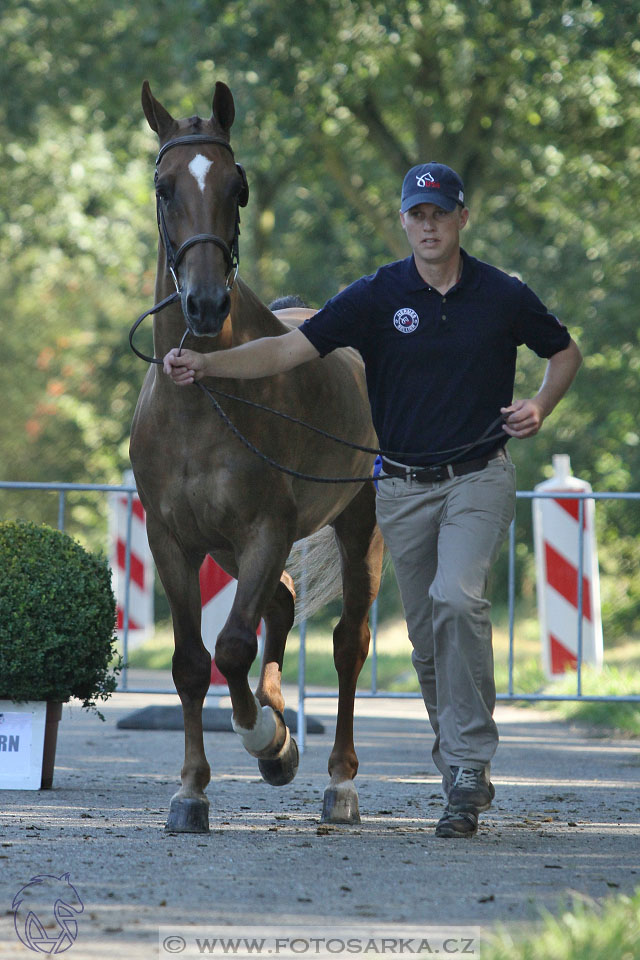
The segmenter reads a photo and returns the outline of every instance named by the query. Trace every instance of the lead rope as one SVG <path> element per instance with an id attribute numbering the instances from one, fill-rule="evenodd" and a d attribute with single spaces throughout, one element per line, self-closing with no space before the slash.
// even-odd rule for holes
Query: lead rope
<path id="1" fill-rule="evenodd" d="M 391 451 L 360 445 L 334 435 L 297 418 L 260 403 L 205 386 L 197 380 L 194 384 L 206 395 L 218 415 L 236 438 L 248 449 L 262 460 L 281 472 L 296 478 L 316 483 L 360 483 L 390 478 L 386 473 L 356 477 L 320 477 L 303 473 L 284 466 L 260 450 L 240 432 L 215 398 L 214 394 L 239 402 L 303 427 L 329 440 L 359 451 L 388 458 L 414 456 L 424 456 L 424 452 L 414 453 Z M 504 419 L 501 414 L 476 441 L 437 452 L 438 456 L 456 455 L 447 462 L 455 462 L 467 452 L 480 444 L 504 437 L 504 431 L 492 432 Z M 147 316 L 157 313 L 178 299 L 179 295 L 176 291 L 141 315 L 134 323 L 129 334 L 129 342 L 132 350 L 139 358 L 151 364 L 162 365 L 163 360 L 146 355 L 136 348 L 133 342 L 133 337 L 138 327 Z M 181 339 L 178 351 L 179 356 L 189 332 L 187 328 Z M 442 464 L 433 464 L 434 467 Z"/>
<path id="2" fill-rule="evenodd" d="M 274 414 L 308 429 L 326 438 L 354 449 L 382 456 L 386 455 L 385 451 L 356 444 L 335 436 L 298 419 L 258 403 L 208 388 L 199 382 L 194 382 L 196 386 L 204 392 L 220 417 L 236 438 L 249 450 L 271 466 L 282 472 L 295 478 L 318 483 L 360 483 L 391 478 L 390 476 L 381 472 L 375 476 L 371 474 L 365 476 L 336 478 L 330 477 L 320 477 L 303 473 L 284 466 L 261 451 L 238 430 L 212 394 L 217 393 L 226 397 Z M 479 439 L 468 444 L 440 453 L 443 454 L 457 450 L 461 451 L 460 455 L 483 442 L 504 437 L 503 431 L 490 436 L 486 435 L 504 420 L 501 414 Z"/>
<path id="3" fill-rule="evenodd" d="M 425 456 L 424 452 L 418 453 L 410 453 L 394 450 L 383 450 L 377 447 L 368 447 L 344 439 L 288 414 L 252 400 L 206 386 L 197 380 L 193 385 L 200 389 L 209 400 L 219 417 L 232 433 L 245 447 L 270 466 L 299 480 L 307 480 L 313 483 L 364 483 L 368 481 L 385 480 L 390 479 L 389 474 L 379 473 L 374 477 L 371 473 L 364 477 L 318 477 L 284 466 L 260 450 L 244 436 L 224 411 L 214 396 L 214 394 L 274 415 L 295 424 L 334 442 L 349 448 L 382 457 L 416 457 Z M 442 457 L 455 454 L 448 462 L 453 463 L 469 451 L 483 443 L 504 438 L 504 431 L 492 432 L 505 419 L 500 414 L 478 439 L 447 450 L 440 450 L 436 455 Z M 142 360 L 162 366 L 163 361 L 155 357 L 150 357 L 138 350 L 133 341 L 133 335 L 146 317 L 159 312 L 180 298 L 180 294 L 176 291 L 139 316 L 129 331 L 129 344 L 135 355 Z M 178 346 L 178 357 L 189 333 L 186 329 Z"/>

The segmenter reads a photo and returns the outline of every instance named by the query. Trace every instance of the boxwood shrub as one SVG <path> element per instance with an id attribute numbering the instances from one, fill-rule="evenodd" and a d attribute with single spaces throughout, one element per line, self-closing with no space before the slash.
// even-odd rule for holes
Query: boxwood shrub
<path id="1" fill-rule="evenodd" d="M 115 649 L 116 604 L 111 584 L 111 572 L 105 560 L 88 552 L 68 535 L 47 526 L 18 521 L 0 523 L 0 699 L 19 701 L 40 700 L 65 702 L 74 697 L 83 701 L 83 707 L 96 709 L 96 699 L 106 700 L 115 689 L 122 662 Z"/>

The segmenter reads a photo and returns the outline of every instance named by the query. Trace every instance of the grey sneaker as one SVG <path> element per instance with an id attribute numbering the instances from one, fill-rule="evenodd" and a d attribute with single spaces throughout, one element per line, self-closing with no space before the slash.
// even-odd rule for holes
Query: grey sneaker
<path id="1" fill-rule="evenodd" d="M 488 810 L 495 795 L 495 789 L 492 783 L 486 779 L 484 770 L 479 770 L 461 767 L 451 767 L 453 781 L 448 796 L 448 808 L 455 813 L 470 811 L 477 813 Z"/>
<path id="2" fill-rule="evenodd" d="M 473 809 L 457 812 L 453 812 L 447 804 L 442 816 L 436 825 L 435 836 L 439 838 L 472 838 L 476 834 L 478 827 L 478 817 L 477 812 Z"/>

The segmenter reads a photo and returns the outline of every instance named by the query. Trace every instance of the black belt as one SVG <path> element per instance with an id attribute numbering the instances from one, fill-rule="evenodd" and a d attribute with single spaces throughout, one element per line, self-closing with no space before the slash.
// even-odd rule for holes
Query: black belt
<path id="1" fill-rule="evenodd" d="M 382 457 L 382 468 L 384 473 L 389 476 L 426 483 L 442 481 L 474 472 L 484 469 L 492 459 L 496 458 L 495 452 L 490 455 L 458 463 L 442 464 L 430 466 L 405 466 L 391 463 Z"/>

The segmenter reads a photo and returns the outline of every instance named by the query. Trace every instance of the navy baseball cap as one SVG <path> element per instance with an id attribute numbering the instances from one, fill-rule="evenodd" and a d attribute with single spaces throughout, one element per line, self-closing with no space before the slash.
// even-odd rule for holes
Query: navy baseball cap
<path id="1" fill-rule="evenodd" d="M 401 207 L 402 214 L 420 203 L 433 203 L 450 212 L 458 206 L 464 207 L 464 186 L 462 180 L 455 171 L 446 165 L 434 162 L 430 162 L 417 165 L 411 168 L 404 178 L 402 190 Z"/>

